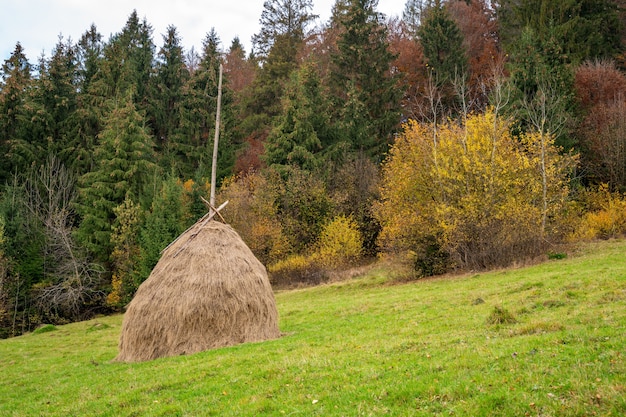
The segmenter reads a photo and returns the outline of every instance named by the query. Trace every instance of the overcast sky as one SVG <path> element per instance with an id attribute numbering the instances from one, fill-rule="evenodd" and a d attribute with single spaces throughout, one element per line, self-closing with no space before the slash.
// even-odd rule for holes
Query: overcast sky
<path id="1" fill-rule="evenodd" d="M 227 49 L 237 35 L 249 53 L 252 35 L 259 31 L 259 21 L 263 8 L 263 0 L 0 0 L 0 54 L 1 62 L 9 58 L 15 47 L 16 43 L 20 42 L 30 63 L 35 65 L 42 52 L 49 57 L 61 34 L 66 41 L 69 37 L 76 43 L 93 22 L 106 42 L 112 34 L 120 32 L 133 10 L 137 10 L 140 19 L 146 18 L 153 28 L 153 41 L 159 48 L 162 44 L 162 37 L 168 25 L 174 25 L 182 39 L 182 46 L 188 51 L 193 45 L 198 51 L 207 32 L 214 27 L 221 40 L 223 49 Z M 388 16 L 401 16 L 406 0 L 379 0 L 378 11 Z M 313 13 L 319 15 L 321 21 L 328 21 L 335 0 L 313 0 L 314 8 Z"/>

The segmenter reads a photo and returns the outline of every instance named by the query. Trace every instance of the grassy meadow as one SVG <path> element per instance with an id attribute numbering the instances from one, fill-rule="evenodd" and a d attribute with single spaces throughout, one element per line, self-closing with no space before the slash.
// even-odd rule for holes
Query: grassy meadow
<path id="1" fill-rule="evenodd" d="M 401 283 L 395 281 L 389 267 L 377 266 L 361 276 L 346 281 L 304 289 L 281 291 L 276 294 L 283 338 L 137 364 L 114 363 L 122 318 L 118 315 L 63 326 L 44 328 L 21 337 L 0 341 L 0 416 L 410 416 L 626 416 L 626 240 L 613 240 L 584 245 L 567 257 L 528 267 Z"/>

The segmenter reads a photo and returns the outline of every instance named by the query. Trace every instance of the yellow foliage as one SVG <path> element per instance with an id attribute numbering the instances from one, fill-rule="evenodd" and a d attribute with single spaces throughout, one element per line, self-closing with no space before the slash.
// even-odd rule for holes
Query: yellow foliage
<path id="1" fill-rule="evenodd" d="M 122 300 L 122 288 L 123 284 L 122 279 L 115 274 L 113 274 L 112 279 L 112 283 L 111 281 L 112 288 L 111 292 L 107 295 L 106 300 L 107 305 L 115 307 L 119 306 Z"/>
<path id="2" fill-rule="evenodd" d="M 471 115 L 463 126 L 451 122 L 434 130 L 430 127 L 411 121 L 405 125 L 403 134 L 398 138 L 384 166 L 381 193 L 382 199 L 375 208 L 375 213 L 383 228 L 379 241 L 386 247 L 393 250 L 415 250 L 426 242 L 432 247 L 434 238 L 438 249 L 449 255 L 451 265 L 482 267 L 509 263 L 519 256 L 533 255 L 548 229 L 548 222 L 556 218 L 567 195 L 567 171 L 575 161 L 571 158 L 559 155 L 550 137 L 531 133 L 520 140 L 509 135 L 509 125 L 496 118 L 492 111 L 483 114 Z"/>
<path id="3" fill-rule="evenodd" d="M 267 265 L 285 257 L 291 252 L 289 242 L 278 219 L 278 209 L 276 205 L 277 190 L 275 184 L 267 180 L 267 178 L 257 173 L 251 173 L 247 175 L 228 178 L 223 183 L 218 196 L 221 201 L 229 200 L 229 204 L 223 214 L 225 218 L 235 229 L 261 262 Z"/>
<path id="4" fill-rule="evenodd" d="M 615 237 L 626 234 L 626 195 L 610 192 L 607 185 L 600 185 L 597 191 L 588 192 L 585 196 L 589 208 L 589 212 L 585 213 L 578 228 L 571 237 L 572 240 L 590 240 L 598 238 L 605 239 Z"/>
<path id="5" fill-rule="evenodd" d="M 363 240 L 357 224 L 353 218 L 340 215 L 324 227 L 320 236 L 316 251 L 313 256 L 320 264 L 329 267 L 336 267 L 356 261 L 361 256 Z"/>
<path id="6" fill-rule="evenodd" d="M 295 254 L 287 257 L 276 262 L 268 267 L 271 283 L 278 286 L 289 285 L 296 283 L 302 283 L 307 282 L 316 284 L 320 282 L 322 278 L 322 272 L 314 257 L 305 255 Z"/>

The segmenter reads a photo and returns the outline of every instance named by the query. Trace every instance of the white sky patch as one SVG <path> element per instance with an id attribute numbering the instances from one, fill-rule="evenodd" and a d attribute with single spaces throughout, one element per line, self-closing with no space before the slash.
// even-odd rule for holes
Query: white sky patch
<path id="1" fill-rule="evenodd" d="M 158 49 L 163 43 L 163 35 L 169 25 L 175 26 L 185 51 L 194 47 L 197 51 L 201 50 L 202 41 L 211 28 L 215 29 L 222 43 L 222 49 L 227 50 L 235 36 L 239 38 L 248 53 L 251 48 L 251 38 L 260 28 L 259 21 L 263 8 L 263 0 L 0 0 L 0 62 L 9 58 L 17 42 L 20 42 L 30 63 L 35 65 L 42 53 L 49 58 L 61 34 L 64 40 L 71 39 L 75 44 L 93 23 L 106 41 L 114 34 L 121 31 L 132 11 L 136 10 L 141 21 L 145 17 L 153 29 L 153 41 Z M 401 16 L 406 0 L 379 0 L 378 11 L 388 16 Z M 335 0 L 313 0 L 313 13 L 320 16 L 319 24 L 328 20 Z"/>

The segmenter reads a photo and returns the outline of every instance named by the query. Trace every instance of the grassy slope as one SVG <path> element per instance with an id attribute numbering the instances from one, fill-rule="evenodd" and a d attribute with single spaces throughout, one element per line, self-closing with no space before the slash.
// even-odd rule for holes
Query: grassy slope
<path id="1" fill-rule="evenodd" d="M 326 416 L 395 415 L 505 415 L 626 415 L 626 240 L 597 243 L 586 247 L 579 255 L 528 268 L 394 285 L 382 285 L 388 280 L 383 268 L 348 282 L 277 294 L 281 330 L 287 334 L 279 340 L 220 349 L 199 354 L 130 365 L 110 362 L 117 352 L 121 315 L 59 327 L 56 331 L 0 341 L 0 416 L 58 415 L 161 416 L 321 415 Z M 514 324 L 490 325 L 486 321 L 497 305 L 509 310 L 519 322 Z"/>

